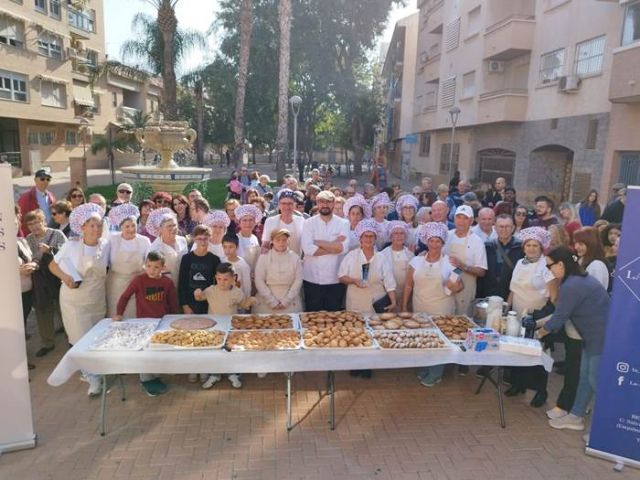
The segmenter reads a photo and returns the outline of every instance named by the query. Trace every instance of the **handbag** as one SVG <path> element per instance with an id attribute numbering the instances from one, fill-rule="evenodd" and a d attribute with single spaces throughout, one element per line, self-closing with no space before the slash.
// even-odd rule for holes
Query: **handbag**
<path id="1" fill-rule="evenodd" d="M 376 313 L 384 313 L 386 308 L 390 305 L 391 305 L 391 301 L 389 296 L 387 293 L 386 295 L 379 299 L 373 303 L 373 308 Z"/>

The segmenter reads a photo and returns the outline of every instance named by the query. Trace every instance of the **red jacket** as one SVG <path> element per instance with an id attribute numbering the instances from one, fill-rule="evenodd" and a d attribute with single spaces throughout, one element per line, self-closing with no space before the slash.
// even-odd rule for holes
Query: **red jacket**
<path id="1" fill-rule="evenodd" d="M 20 207 L 23 218 L 27 213 L 35 210 L 39 208 L 38 201 L 36 195 L 36 187 L 33 187 L 21 194 L 18 200 L 18 204 Z M 56 200 L 55 196 L 48 190 L 44 193 L 46 193 L 49 205 L 51 206 Z M 28 235 L 30 233 L 23 221 L 22 232 L 24 236 Z"/>
<path id="2" fill-rule="evenodd" d="M 122 316 L 127 306 L 127 304 L 132 295 L 136 294 L 136 318 L 161 318 L 165 315 L 178 313 L 177 293 L 172 280 L 165 276 L 163 276 L 157 279 L 151 278 L 145 273 L 135 276 L 119 299 L 117 306 L 117 314 Z"/>

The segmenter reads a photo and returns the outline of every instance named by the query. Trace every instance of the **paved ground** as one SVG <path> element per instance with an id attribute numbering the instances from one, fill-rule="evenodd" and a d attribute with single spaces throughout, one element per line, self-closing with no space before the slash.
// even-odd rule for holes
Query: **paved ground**
<path id="1" fill-rule="evenodd" d="M 611 463 L 585 456 L 580 432 L 552 431 L 544 417 L 544 409 L 535 410 L 528 406 L 531 395 L 506 400 L 507 429 L 500 429 L 495 393 L 487 387 L 478 397 L 473 394 L 477 381 L 474 376 L 456 377 L 448 373 L 441 385 L 429 390 L 417 384 L 414 370 L 377 371 L 372 380 L 354 379 L 342 372 L 337 375 L 337 428 L 333 432 L 328 429 L 328 401 L 318 396 L 326 378 L 320 373 L 294 375 L 294 421 L 301 423 L 289 434 L 285 430 L 284 378 L 276 373 L 263 379 L 245 375 L 245 388 L 235 391 L 226 380 L 206 392 L 186 382 L 183 375 L 166 377 L 171 390 L 163 397 L 149 398 L 142 393 L 133 375 L 128 377 L 129 400 L 121 402 L 116 388 L 109 395 L 109 432 L 103 439 L 97 432 L 99 401 L 86 397 L 87 386 L 77 376 L 59 388 L 46 385 L 48 375 L 64 352 L 64 338 L 59 334 L 56 350 L 43 359 L 36 359 L 36 369 L 31 372 L 34 421 L 38 439 L 38 448 L 0 456 L 0 478 L 25 480 L 58 479 L 70 480 L 109 479 L 307 479 L 473 479 L 537 479 L 638 479 L 638 471 L 630 469 L 618 474 L 612 472 Z M 550 398 L 555 398 L 562 378 L 552 374 Z M 31 357 L 39 345 L 36 334 L 27 344 Z"/>

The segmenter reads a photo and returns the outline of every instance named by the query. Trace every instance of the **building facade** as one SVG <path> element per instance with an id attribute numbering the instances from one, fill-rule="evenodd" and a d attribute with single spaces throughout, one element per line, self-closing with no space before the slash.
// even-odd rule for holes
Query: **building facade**
<path id="1" fill-rule="evenodd" d="M 408 174 L 426 174 L 445 184 L 457 169 L 463 178 L 478 183 L 491 183 L 500 175 L 516 188 L 519 200 L 529 202 L 535 194 L 546 193 L 557 201 L 580 201 L 593 187 L 606 196 L 611 184 L 624 177 L 629 184 L 630 174 L 621 172 L 620 165 L 632 172 L 638 149 L 629 133 L 640 118 L 634 108 L 640 87 L 630 84 L 634 78 L 640 81 L 637 43 L 639 18 L 635 12 L 637 2 L 594 0 L 418 0 L 419 12 L 412 133 L 419 135 L 417 143 L 412 147 Z M 455 121 L 455 138 L 451 140 Z"/>
<path id="2" fill-rule="evenodd" d="M 131 75 L 131 69 L 125 68 L 111 71 L 94 80 L 92 74 L 106 61 L 103 0 L 89 0 L 83 10 L 79 10 L 76 3 L 69 0 L 0 0 L 0 112 L 0 154 L 27 174 L 45 166 L 56 172 L 67 169 L 72 159 L 86 157 L 90 166 L 106 166 L 106 153 L 102 152 L 96 157 L 89 153 L 91 143 L 99 135 L 110 135 L 132 116 L 135 109 L 148 112 L 158 108 L 162 86 L 143 75 Z"/>

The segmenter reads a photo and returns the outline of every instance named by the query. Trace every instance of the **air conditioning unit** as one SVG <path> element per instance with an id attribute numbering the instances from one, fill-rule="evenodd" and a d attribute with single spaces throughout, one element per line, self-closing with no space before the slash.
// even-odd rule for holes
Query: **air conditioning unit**
<path id="1" fill-rule="evenodd" d="M 78 56 L 78 51 L 76 48 L 70 47 L 68 48 L 67 49 L 67 57 L 70 58 L 77 58 Z"/>
<path id="2" fill-rule="evenodd" d="M 495 73 L 504 72 L 505 65 L 503 61 L 498 61 L 492 60 L 488 62 L 488 69 L 489 73 Z"/>
<path id="3" fill-rule="evenodd" d="M 558 82 L 558 91 L 565 93 L 572 93 L 578 91 L 581 83 L 581 78 L 577 75 L 568 75 L 559 77 Z"/>
<path id="4" fill-rule="evenodd" d="M 89 68 L 87 64 L 85 63 L 77 62 L 76 66 L 75 67 L 75 71 L 77 71 L 79 73 L 85 74 L 89 72 Z"/>

